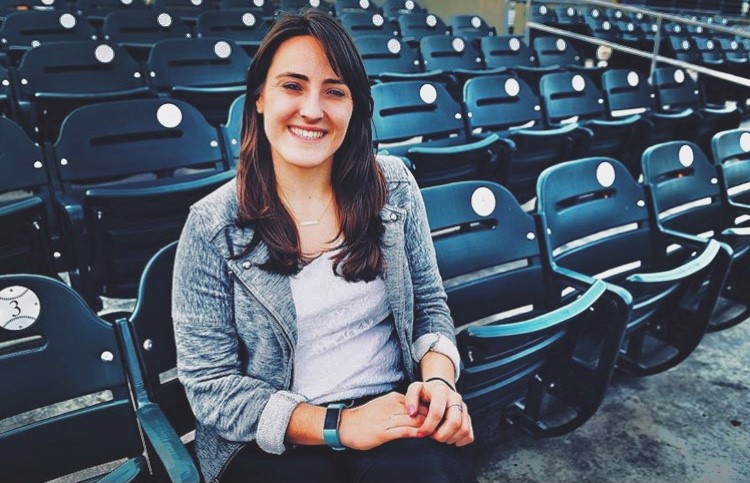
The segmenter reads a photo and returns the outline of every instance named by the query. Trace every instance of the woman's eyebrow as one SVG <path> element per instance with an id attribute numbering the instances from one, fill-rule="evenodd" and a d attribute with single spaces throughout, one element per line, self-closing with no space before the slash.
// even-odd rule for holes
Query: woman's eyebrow
<path id="1" fill-rule="evenodd" d="M 309 77 L 303 74 L 292 72 L 284 72 L 276 76 L 276 78 L 289 77 L 309 82 Z M 329 78 L 324 80 L 324 84 L 345 85 L 344 81 L 338 78 Z"/>

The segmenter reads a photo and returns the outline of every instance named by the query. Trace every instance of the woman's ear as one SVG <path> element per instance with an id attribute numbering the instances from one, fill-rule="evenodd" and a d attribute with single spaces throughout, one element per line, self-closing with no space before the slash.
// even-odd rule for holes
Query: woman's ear
<path id="1" fill-rule="evenodd" d="M 263 114 L 263 108 L 264 102 L 263 98 L 263 94 L 262 91 L 255 103 L 256 105 L 256 112 L 260 114 Z"/>

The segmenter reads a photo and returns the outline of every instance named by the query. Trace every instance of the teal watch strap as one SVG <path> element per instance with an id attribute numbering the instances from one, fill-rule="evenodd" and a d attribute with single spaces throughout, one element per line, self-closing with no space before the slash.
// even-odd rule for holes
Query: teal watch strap
<path id="1" fill-rule="evenodd" d="M 325 444 L 335 450 L 343 450 L 347 448 L 341 444 L 339 437 L 339 426 L 342 410 L 346 407 L 345 404 L 339 403 L 328 404 L 324 421 L 323 437 Z"/>

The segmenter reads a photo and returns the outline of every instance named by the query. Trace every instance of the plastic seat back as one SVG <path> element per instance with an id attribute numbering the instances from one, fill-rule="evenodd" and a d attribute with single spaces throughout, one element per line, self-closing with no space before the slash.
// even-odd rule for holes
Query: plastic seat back
<path id="1" fill-rule="evenodd" d="M 97 38 L 95 29 L 82 17 L 68 12 L 46 11 L 34 11 L 30 12 L 14 12 L 7 15 L 0 29 L 0 41 L 8 50 L 18 50 L 22 52 L 46 43 L 68 40 L 89 40 Z"/>
<path id="2" fill-rule="evenodd" d="M 276 7 L 274 0 L 219 0 L 219 10 L 223 11 L 230 10 L 259 11 L 260 16 L 271 18 L 275 15 Z"/>
<path id="3" fill-rule="evenodd" d="M 355 39 L 359 37 L 368 36 L 397 36 L 398 32 L 393 26 L 381 13 L 377 12 L 359 11 L 361 12 L 349 12 L 344 14 L 339 17 L 341 23 L 351 35 Z"/>
<path id="4" fill-rule="evenodd" d="M 635 70 L 619 69 L 609 69 L 602 74 L 602 87 L 607 100 L 611 117 L 617 117 L 650 111 L 655 108 L 655 94 L 653 88 L 641 74 Z"/>
<path id="5" fill-rule="evenodd" d="M 669 44 L 674 58 L 682 61 L 696 64 L 700 64 L 702 60 L 701 53 L 697 47 L 694 40 L 692 38 L 681 36 L 669 36 Z"/>
<path id="6" fill-rule="evenodd" d="M 516 128 L 536 128 L 543 127 L 543 120 L 539 98 L 533 92 L 527 84 L 510 74 L 500 74 L 470 79 L 464 86 L 464 100 L 468 113 L 472 113 L 467 119 L 470 130 L 480 129 L 484 131 L 504 131 Z"/>
<path id="7" fill-rule="evenodd" d="M 484 67 L 482 61 L 480 52 L 474 47 L 472 43 L 460 37 L 453 37 L 442 35 L 430 35 L 422 38 L 420 42 L 420 48 L 424 61 L 425 68 L 428 70 L 436 70 L 451 71 L 459 69 L 468 70 L 478 70 Z"/>
<path id="8" fill-rule="evenodd" d="M 230 157 L 230 166 L 236 166 L 239 160 L 241 141 L 244 107 L 246 94 L 242 94 L 232 102 L 226 123 L 221 127 L 224 134 L 225 144 Z"/>
<path id="9" fill-rule="evenodd" d="M 398 24 L 401 35 L 404 42 L 410 42 L 419 43 L 422 38 L 426 36 L 437 35 L 450 35 L 450 30 L 446 25 L 443 20 L 433 14 L 425 12 L 415 12 L 408 14 L 403 14 L 398 17 Z"/>
<path id="10" fill-rule="evenodd" d="M 56 276 L 49 244 L 50 234 L 49 225 L 50 201 L 46 163 L 39 146 L 32 142 L 18 125 L 6 118 L 0 116 L 0 172 L 13 175 L 0 176 L 0 247 L 0 273 L 33 273 Z"/>
<path id="11" fill-rule="evenodd" d="M 557 23 L 557 16 L 555 10 L 549 6 L 543 3 L 537 3 L 532 6 L 531 12 L 527 14 L 530 20 L 539 23 L 546 24 L 550 24 Z"/>
<path id="12" fill-rule="evenodd" d="M 85 18 L 92 18 L 101 20 L 106 17 L 109 13 L 117 11 L 148 11 L 149 5 L 144 2 L 124 2 L 120 0 L 75 0 L 75 10 L 77 14 Z"/>
<path id="13" fill-rule="evenodd" d="M 383 4 L 382 9 L 387 18 L 395 20 L 398 19 L 401 14 L 408 14 L 421 12 L 425 12 L 425 9 L 418 3 L 414 0 L 386 0 Z"/>
<path id="14" fill-rule="evenodd" d="M 495 37 L 483 37 L 480 42 L 480 46 L 487 69 L 503 67 L 512 68 L 519 66 L 527 66 L 531 67 L 536 66 L 536 57 L 522 37 L 510 36 L 497 36 Z"/>
<path id="15" fill-rule="evenodd" d="M 3 455 L 0 477 L 3 481 L 43 481 L 125 457 L 138 459 L 140 464 L 132 467 L 135 473 L 139 468 L 146 474 L 145 461 L 139 456 L 144 452 L 114 327 L 98 318 L 72 289 L 57 280 L 33 275 L 2 275 L 0 279 L 0 295 L 4 302 L 0 340 L 3 346 L 3 356 L 0 360 L 0 377 L 5 387 L 15 389 L 0 399 L 0 420 L 47 407 L 46 412 L 36 412 L 36 417 L 17 418 L 13 429 L 0 433 L 0 450 Z M 49 406 L 65 402 L 68 409 L 75 398 L 77 403 L 72 410 L 52 410 Z"/>
<path id="16" fill-rule="evenodd" d="M 698 109 L 701 107 L 701 103 L 700 92 L 697 84 L 683 69 L 671 66 L 658 68 L 654 71 L 654 86 L 657 92 L 657 97 L 660 107 L 664 110 L 689 108 Z"/>
<path id="17" fill-rule="evenodd" d="M 199 38 L 214 38 L 231 40 L 243 47 L 252 47 L 253 51 L 257 49 L 262 39 L 270 29 L 271 20 L 263 17 L 261 9 L 241 11 L 237 10 L 223 11 L 205 11 L 197 19 L 195 31 Z"/>
<path id="18" fill-rule="evenodd" d="M 577 50 L 571 43 L 564 39 L 559 37 L 536 37 L 533 42 L 533 47 L 536 54 L 537 61 L 540 66 L 550 66 L 583 65 L 583 61 Z"/>
<path id="19" fill-rule="evenodd" d="M 642 163 L 644 182 L 649 188 L 652 195 L 652 199 L 660 224 L 665 227 L 676 231 L 698 235 L 711 231 L 713 235 L 717 235 L 727 222 L 724 216 L 716 167 L 710 163 L 699 147 L 692 143 L 684 141 L 673 141 L 649 147 L 643 154 Z"/>
<path id="20" fill-rule="evenodd" d="M 363 61 L 368 76 L 375 78 L 384 73 L 419 73 L 424 71 L 422 62 L 419 57 L 419 52 L 416 46 L 406 43 L 395 37 L 387 36 L 365 36 L 355 38 L 355 44 Z"/>
<path id="21" fill-rule="evenodd" d="M 599 90 L 585 75 L 568 72 L 545 74 L 540 81 L 540 89 L 543 101 L 543 105 L 546 118 L 550 124 L 559 124 L 570 120 L 603 119 L 605 114 L 605 108 L 602 94 Z"/>
<path id="22" fill-rule="evenodd" d="M 336 16 L 340 18 L 343 15 L 348 13 L 369 12 L 374 13 L 381 10 L 374 3 L 369 0 L 336 0 L 335 5 Z"/>
<path id="23" fill-rule="evenodd" d="M 558 23 L 568 25 L 580 24 L 584 23 L 584 19 L 580 12 L 575 7 L 571 6 L 560 6 L 556 8 L 557 21 Z"/>
<path id="24" fill-rule="evenodd" d="M 717 133 L 712 140 L 713 156 L 714 162 L 720 164 L 725 188 L 730 199 L 750 206 L 750 131 L 741 128 Z"/>
<path id="25" fill-rule="evenodd" d="M 451 27 L 453 35 L 465 38 L 470 40 L 479 39 L 485 37 L 493 37 L 496 33 L 495 28 L 489 25 L 482 17 L 475 15 L 454 15 L 451 19 Z"/>
<path id="26" fill-rule="evenodd" d="M 189 28 L 176 16 L 168 12 L 160 11 L 124 10 L 110 13 L 105 17 L 102 31 L 106 40 L 123 45 L 143 45 L 149 48 L 159 41 L 172 38 L 187 38 L 191 36 Z"/>
<path id="27" fill-rule="evenodd" d="M 194 26 L 198 17 L 201 13 L 215 9 L 213 2 L 209 0 L 158 0 L 160 3 L 159 7 L 167 10 L 180 18 L 184 22 L 190 26 Z"/>
<path id="28" fill-rule="evenodd" d="M 334 6 L 322 0 L 278 0 L 278 10 L 282 12 L 300 12 L 303 10 L 312 8 L 317 9 L 332 15 L 334 12 Z"/>

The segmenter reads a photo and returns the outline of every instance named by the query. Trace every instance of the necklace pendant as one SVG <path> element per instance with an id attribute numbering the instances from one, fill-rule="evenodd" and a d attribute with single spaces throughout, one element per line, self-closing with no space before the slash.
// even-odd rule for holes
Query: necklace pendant
<path id="1" fill-rule="evenodd" d="M 300 227 L 313 226 L 319 225 L 320 224 L 320 220 L 311 220 L 307 221 L 301 221 L 298 223 Z"/>

